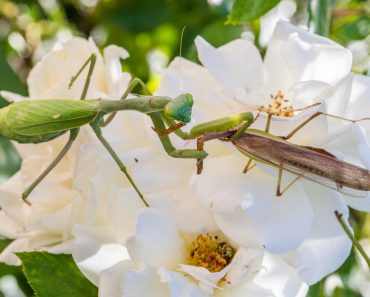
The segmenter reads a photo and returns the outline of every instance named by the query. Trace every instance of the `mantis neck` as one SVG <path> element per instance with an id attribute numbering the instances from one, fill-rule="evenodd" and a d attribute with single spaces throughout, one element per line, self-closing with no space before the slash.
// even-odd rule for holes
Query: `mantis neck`
<path id="1" fill-rule="evenodd" d="M 151 113 L 161 111 L 165 108 L 164 107 L 172 100 L 162 97 L 146 96 L 148 97 L 143 97 L 124 100 L 102 100 L 97 103 L 96 108 L 97 111 L 106 114 L 122 110 L 133 110 L 138 111 L 144 113 Z"/>

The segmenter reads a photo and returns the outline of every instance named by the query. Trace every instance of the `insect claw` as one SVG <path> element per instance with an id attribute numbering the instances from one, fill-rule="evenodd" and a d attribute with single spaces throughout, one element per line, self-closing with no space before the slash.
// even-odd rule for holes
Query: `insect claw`
<path id="1" fill-rule="evenodd" d="M 32 206 L 32 204 L 27 200 L 28 196 L 27 193 L 22 193 L 22 198 L 23 202 L 27 204 L 28 206 Z"/>

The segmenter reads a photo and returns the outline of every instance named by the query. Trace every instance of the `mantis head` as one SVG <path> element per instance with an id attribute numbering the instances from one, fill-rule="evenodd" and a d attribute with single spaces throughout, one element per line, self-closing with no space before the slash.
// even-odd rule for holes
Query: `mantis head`
<path id="1" fill-rule="evenodd" d="M 171 102 L 166 105 L 164 111 L 165 115 L 170 117 L 178 121 L 189 123 L 191 119 L 191 115 L 193 103 L 193 98 L 191 94 L 182 94 L 173 99 Z"/>

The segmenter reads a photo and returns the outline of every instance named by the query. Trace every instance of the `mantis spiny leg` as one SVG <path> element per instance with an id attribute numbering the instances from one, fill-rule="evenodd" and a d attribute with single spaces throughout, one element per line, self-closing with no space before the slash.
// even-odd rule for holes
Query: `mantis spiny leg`
<path id="1" fill-rule="evenodd" d="M 177 150 L 172 144 L 168 135 L 164 135 L 164 136 L 159 138 L 161 142 L 163 147 L 169 156 L 176 158 L 183 158 L 204 159 L 207 155 L 207 153 L 203 151 L 192 149 L 183 149 Z M 164 122 L 163 117 L 160 112 L 150 114 L 150 116 L 154 125 L 155 131 L 162 133 L 165 131 L 166 127 Z"/>
<path id="2" fill-rule="evenodd" d="M 97 137 L 112 157 L 120 169 L 125 175 L 145 205 L 145 206 L 149 207 L 149 205 L 144 198 L 143 194 L 142 194 L 129 174 L 126 167 L 120 159 L 116 153 L 111 146 L 103 136 L 102 134 L 101 127 L 100 127 L 98 122 L 95 123 L 91 125 Z"/>
<path id="3" fill-rule="evenodd" d="M 67 153 L 71 147 L 77 136 L 79 132 L 78 128 L 70 130 L 70 136 L 67 142 L 60 152 L 56 157 L 50 164 L 36 179 L 22 194 L 22 198 L 24 202 L 30 205 L 30 202 L 26 200 L 28 197 L 35 188 L 51 171 L 63 158 Z M 90 84 L 91 78 L 96 61 L 96 55 L 92 54 L 79 70 L 76 75 L 72 77 L 68 87 L 70 88 L 78 77 L 82 72 L 86 66 L 90 63 L 89 69 L 82 93 L 80 99 L 80 100 L 84 100 L 87 94 L 88 89 Z"/>

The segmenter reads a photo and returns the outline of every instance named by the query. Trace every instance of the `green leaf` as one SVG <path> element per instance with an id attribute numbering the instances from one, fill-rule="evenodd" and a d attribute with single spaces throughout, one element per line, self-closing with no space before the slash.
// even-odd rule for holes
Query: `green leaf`
<path id="1" fill-rule="evenodd" d="M 23 264 L 23 269 L 29 283 L 38 297 L 91 297 L 98 296 L 98 290 L 92 283 L 83 276 L 74 262 L 71 255 L 61 254 L 57 255 L 44 252 L 27 252 L 22 253 L 17 253 Z"/>
<path id="2" fill-rule="evenodd" d="M 249 22 L 258 18 L 266 13 L 277 5 L 281 0 L 236 0 L 233 6 L 232 10 L 228 16 L 226 24 L 240 24 Z"/>

